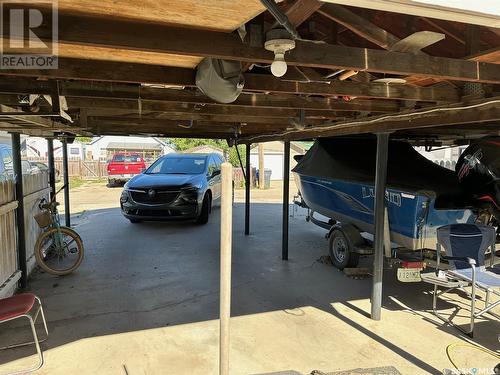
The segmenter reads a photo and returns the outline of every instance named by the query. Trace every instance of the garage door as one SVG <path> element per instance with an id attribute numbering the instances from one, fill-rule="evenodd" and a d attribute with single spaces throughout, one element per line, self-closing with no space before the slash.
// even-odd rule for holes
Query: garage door
<path id="1" fill-rule="evenodd" d="M 283 155 L 277 154 L 266 154 L 264 158 L 265 169 L 271 169 L 272 173 L 271 176 L 271 180 L 283 180 Z M 258 168 L 258 154 L 251 154 L 251 164 L 257 168 Z"/>

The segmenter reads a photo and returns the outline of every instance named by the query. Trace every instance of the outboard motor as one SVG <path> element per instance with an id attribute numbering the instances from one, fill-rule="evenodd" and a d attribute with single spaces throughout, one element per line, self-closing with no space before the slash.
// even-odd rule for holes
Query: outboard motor
<path id="1" fill-rule="evenodd" d="M 485 207 L 489 208 L 499 223 L 500 221 L 500 137 L 487 137 L 472 142 L 462 154 L 458 160 L 455 170 L 461 187 L 466 193 L 471 195 L 475 199 L 483 203 Z"/>

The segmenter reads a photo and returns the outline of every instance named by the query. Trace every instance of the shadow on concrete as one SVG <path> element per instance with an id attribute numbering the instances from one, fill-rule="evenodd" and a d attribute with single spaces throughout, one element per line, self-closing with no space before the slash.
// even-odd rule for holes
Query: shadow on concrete
<path id="1" fill-rule="evenodd" d="M 84 261 L 78 271 L 66 277 L 56 277 L 36 271 L 30 280 L 29 289 L 40 296 L 45 306 L 51 337 L 44 344 L 45 349 L 55 347 L 84 338 L 218 319 L 219 263 L 219 210 L 215 209 L 208 224 L 201 226 L 188 222 L 148 222 L 132 224 L 121 215 L 119 208 L 88 211 L 77 219 L 75 228 L 83 238 L 86 252 Z M 237 316 L 311 306 L 331 314 L 427 372 L 441 373 L 410 353 L 386 340 L 333 308 L 332 303 L 341 302 L 355 313 L 367 317 L 368 313 L 349 302 L 369 298 L 371 290 L 371 279 L 355 280 L 349 278 L 335 268 L 315 261 L 328 251 L 323 229 L 305 222 L 305 210 L 292 210 L 290 221 L 290 261 L 281 262 L 281 204 L 252 204 L 250 236 L 243 236 L 243 204 L 235 204 L 233 228 L 233 282 L 232 315 Z M 392 310 L 404 310 L 419 315 L 437 327 L 459 336 L 459 332 L 427 318 L 419 312 L 431 309 L 431 286 L 423 283 L 398 283 L 393 270 L 386 270 L 384 277 L 384 294 L 383 307 Z M 31 354 L 32 348 L 4 351 L 0 364 Z M 477 340 L 486 347 L 495 345 L 484 332 L 491 330 L 492 324 L 483 323 Z M 0 334 L 0 346 L 20 335 L 17 328 L 12 326 Z"/>

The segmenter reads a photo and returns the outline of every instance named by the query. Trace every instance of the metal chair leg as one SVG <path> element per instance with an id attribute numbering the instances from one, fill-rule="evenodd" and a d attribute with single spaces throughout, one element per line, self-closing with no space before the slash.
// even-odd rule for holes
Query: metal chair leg
<path id="1" fill-rule="evenodd" d="M 14 318 L 15 319 L 26 317 L 29 321 L 33 337 L 33 341 L 25 342 L 4 347 L 0 349 L 0 350 L 14 348 L 27 345 L 34 344 L 37 352 L 38 358 L 38 364 L 34 367 L 30 369 L 10 373 L 7 375 L 19 375 L 28 373 L 33 372 L 41 368 L 44 364 L 44 360 L 43 351 L 41 350 L 40 343 L 44 341 L 48 338 L 48 329 L 43 309 L 43 307 L 39 298 L 35 297 L 39 305 L 34 315 L 34 318 L 28 314 L 19 316 Z M 41 315 L 46 335 L 46 337 L 41 340 L 39 340 L 35 325 L 38 317 L 39 312 Z"/>
<path id="2" fill-rule="evenodd" d="M 46 338 L 44 339 L 45 341 L 48 337 L 49 333 L 48 334 L 48 329 L 46 321 L 42 304 L 39 298 L 35 296 L 35 297 L 39 304 L 41 316 L 42 316 L 42 319 L 44 326 L 46 334 Z M 40 342 L 42 342 L 41 340 Z"/>
<path id="3" fill-rule="evenodd" d="M 33 338 L 33 342 L 25 343 L 20 345 L 10 346 L 12 347 L 23 346 L 32 343 L 36 344 L 35 345 L 38 357 L 38 364 L 30 369 L 13 372 L 7 375 L 18 375 L 30 373 L 35 371 L 39 369 L 43 366 L 44 362 L 43 352 L 40 347 L 37 334 L 34 320 L 28 315 L 24 315 L 20 317 L 28 318 L 32 332 Z"/>
<path id="4" fill-rule="evenodd" d="M 436 315 L 437 311 L 436 313 L 437 297 L 437 284 L 434 284 L 433 299 L 433 311 Z"/>

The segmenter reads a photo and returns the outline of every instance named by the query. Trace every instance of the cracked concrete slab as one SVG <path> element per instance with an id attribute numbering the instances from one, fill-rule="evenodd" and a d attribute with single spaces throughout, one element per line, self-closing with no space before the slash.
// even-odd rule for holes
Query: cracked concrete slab
<path id="1" fill-rule="evenodd" d="M 86 248 L 86 256 L 80 270 L 66 277 L 56 277 L 36 272 L 30 281 L 30 289 L 41 297 L 46 309 L 50 333 L 49 340 L 42 344 L 47 360 L 39 374 L 216 374 L 218 355 L 219 210 L 215 209 L 208 225 L 199 226 L 189 223 L 150 223 L 132 224 L 123 218 L 117 208 L 89 209 L 76 223 Z M 406 284 L 396 282 L 394 270 L 386 269 L 382 321 L 376 322 L 368 318 L 371 279 L 352 280 L 331 266 L 315 261 L 328 250 L 323 230 L 305 222 L 305 211 L 297 211 L 290 219 L 290 261 L 281 262 L 281 204 L 257 203 L 252 205 L 250 236 L 243 236 L 243 205 L 237 203 L 234 208 L 233 285 L 231 331 L 231 374 L 253 374 L 292 371 L 308 374 L 316 368 L 330 372 L 361 368 L 394 366 L 401 374 L 439 373 L 450 365 L 445 352 L 448 344 L 462 340 L 455 329 L 444 326 L 429 313 L 431 305 L 430 286 L 422 283 Z M 0 352 L 0 373 L 22 367 L 35 360 L 33 347 Z M 500 330 L 498 321 L 486 319 L 478 322 L 475 341 L 493 350 L 499 350 L 496 335 Z M 459 355 L 464 367 L 484 367 L 497 364 L 488 357 L 472 351 Z M 22 335 L 18 324 L 1 328 L 0 345 Z"/>

